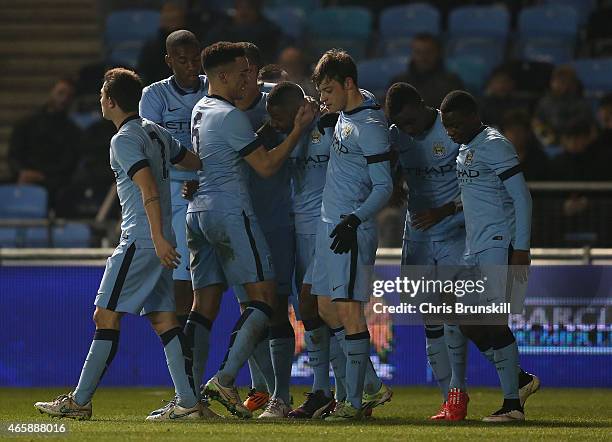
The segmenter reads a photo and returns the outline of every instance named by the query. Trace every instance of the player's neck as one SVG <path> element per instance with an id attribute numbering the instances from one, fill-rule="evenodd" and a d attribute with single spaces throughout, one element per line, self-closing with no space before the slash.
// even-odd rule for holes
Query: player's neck
<path id="1" fill-rule="evenodd" d="M 466 145 L 472 142 L 486 127 L 487 126 L 479 122 L 479 125 L 474 127 L 474 128 L 470 133 L 469 137 L 468 135 L 469 140 L 466 144 Z"/>
<path id="2" fill-rule="evenodd" d="M 240 100 L 236 100 L 236 106 L 243 110 L 250 108 L 258 97 L 261 92 L 258 85 L 255 87 L 251 87 L 247 88 L 245 95 Z"/>
<path id="3" fill-rule="evenodd" d="M 220 97 L 236 106 L 235 101 L 231 96 L 231 95 L 225 88 L 214 85 L 211 83 L 209 84 L 208 95 L 211 96 L 215 96 Z"/>
<path id="4" fill-rule="evenodd" d="M 356 88 L 349 90 L 346 105 L 343 112 L 349 112 L 355 109 L 363 104 L 364 99 L 359 89 Z"/>
<path id="5" fill-rule="evenodd" d="M 121 112 L 111 118 L 111 120 L 114 124 L 116 126 L 117 130 L 119 130 L 126 120 L 132 117 L 137 116 L 138 116 L 138 112 L 131 112 L 129 113 Z"/>

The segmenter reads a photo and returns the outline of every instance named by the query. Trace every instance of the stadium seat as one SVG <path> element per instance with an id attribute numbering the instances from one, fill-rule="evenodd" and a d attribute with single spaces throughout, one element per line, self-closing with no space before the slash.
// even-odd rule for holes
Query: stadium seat
<path id="1" fill-rule="evenodd" d="M 63 226 L 53 227 L 53 247 L 74 248 L 86 248 L 90 246 L 91 236 L 91 232 L 88 224 L 72 222 L 71 223 L 67 223 Z"/>
<path id="2" fill-rule="evenodd" d="M 371 13 L 366 8 L 358 7 L 329 7 L 316 10 L 307 16 L 306 25 L 310 50 L 314 56 L 319 56 L 322 52 L 335 47 L 342 48 L 348 51 L 356 60 L 364 57 L 371 31 L 372 21 Z"/>
<path id="3" fill-rule="evenodd" d="M 382 41 L 381 41 L 379 45 L 379 55 L 386 57 L 394 57 L 398 56 L 402 57 L 409 57 L 411 53 L 411 46 L 412 38 L 394 38 Z"/>
<path id="4" fill-rule="evenodd" d="M 587 23 L 589 16 L 594 9 L 597 5 L 597 0 L 546 0 L 545 2 L 546 4 L 567 6 L 572 8 L 576 11 L 578 19 L 578 24 L 583 25 Z"/>
<path id="5" fill-rule="evenodd" d="M 500 46 L 500 42 L 493 39 L 478 37 L 464 37 L 456 39 L 453 43 L 449 44 L 448 53 L 450 56 L 461 57 L 476 57 L 484 59 L 495 65 L 499 64 L 503 61 L 505 50 L 505 45 Z"/>
<path id="6" fill-rule="evenodd" d="M 451 56 L 446 59 L 446 66 L 448 70 L 457 74 L 463 82 L 467 90 L 477 95 L 481 94 L 486 80 L 495 65 L 491 63 L 487 60 L 481 57 L 475 56 L 464 55 L 462 56 Z"/>
<path id="7" fill-rule="evenodd" d="M 270 8 L 287 7 L 300 9 L 305 13 L 312 11 L 321 7 L 321 0 L 268 0 L 265 5 Z"/>
<path id="8" fill-rule="evenodd" d="M 528 40 L 522 45 L 521 52 L 521 59 L 532 61 L 541 61 L 554 64 L 560 64 L 565 63 L 573 59 L 574 49 L 573 45 L 551 40 L 541 40 L 537 39 L 532 41 Z"/>
<path id="9" fill-rule="evenodd" d="M 210 8 L 216 11 L 222 12 L 226 12 L 234 7 L 235 0 L 209 0 L 208 4 Z"/>
<path id="10" fill-rule="evenodd" d="M 0 227 L 0 248 L 13 248 L 17 247 L 18 243 L 18 229 L 14 227 Z"/>
<path id="11" fill-rule="evenodd" d="M 413 35 L 424 32 L 436 35 L 440 34 L 440 13 L 436 8 L 426 3 L 412 3 L 414 4 L 393 6 L 386 8 L 381 12 L 379 22 L 379 32 L 380 36 L 379 47 L 379 54 L 386 56 L 407 56 L 409 53 L 409 46 Z"/>
<path id="12" fill-rule="evenodd" d="M 305 18 L 305 12 L 301 9 L 294 7 L 279 7 L 275 8 L 266 8 L 264 11 L 264 15 L 271 21 L 280 27 L 280 28 L 284 34 L 297 40 L 302 36 Z"/>
<path id="13" fill-rule="evenodd" d="M 118 45 L 125 42 L 144 42 L 155 35 L 159 29 L 160 21 L 160 14 L 158 11 L 143 9 L 135 9 L 133 10 L 122 10 L 109 14 L 106 20 L 104 35 L 104 40 L 107 51 L 110 52 Z"/>
<path id="14" fill-rule="evenodd" d="M 46 227 L 30 227 L 25 230 L 22 247 L 30 248 L 46 248 L 50 246 L 49 235 L 49 229 Z"/>
<path id="15" fill-rule="evenodd" d="M 112 48 L 107 58 L 109 63 L 114 66 L 121 66 L 129 68 L 136 68 L 141 51 L 145 41 L 125 41 Z"/>
<path id="16" fill-rule="evenodd" d="M 406 70 L 408 62 L 408 57 L 388 57 L 382 58 L 371 59 L 357 63 L 359 85 L 373 93 L 378 97 L 384 96 L 387 88 L 393 77 L 397 76 Z"/>
<path id="17" fill-rule="evenodd" d="M 43 187 L 32 185 L 17 185 L 7 184 L 5 185 L 0 185 L 0 218 L 47 218 L 47 191 Z"/>
<path id="18" fill-rule="evenodd" d="M 578 30 L 578 19 L 576 11 L 571 7 L 565 5 L 550 4 L 545 5 L 526 7 L 520 11 L 518 19 L 518 26 L 519 36 L 522 41 L 538 38 L 554 39 L 572 43 L 576 41 Z"/>
<path id="19" fill-rule="evenodd" d="M 510 15 L 505 7 L 495 6 L 462 6 L 454 9 L 450 12 L 448 22 L 448 32 L 451 39 L 462 37 L 475 37 L 486 38 L 501 41 L 505 41 L 509 33 L 510 27 Z"/>
<path id="20" fill-rule="evenodd" d="M 577 59 L 572 63 L 580 80 L 583 83 L 586 95 L 591 98 L 599 97 L 607 92 L 612 92 L 612 58 L 594 58 L 590 59 Z"/>

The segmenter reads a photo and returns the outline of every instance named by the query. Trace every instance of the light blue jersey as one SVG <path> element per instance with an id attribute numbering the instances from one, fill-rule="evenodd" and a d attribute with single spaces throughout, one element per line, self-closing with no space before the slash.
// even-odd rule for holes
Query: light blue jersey
<path id="1" fill-rule="evenodd" d="M 523 176 L 515 149 L 509 141 L 494 128 L 484 127 L 482 131 L 467 144 L 460 147 L 457 159 L 457 175 L 459 180 L 466 224 L 466 255 L 474 254 L 493 247 L 507 248 L 512 242 L 515 249 L 529 250 L 531 222 L 531 199 Z"/>
<path id="2" fill-rule="evenodd" d="M 140 188 L 131 180 L 135 173 L 145 167 L 150 167 L 158 187 L 160 202 L 163 232 L 165 238 L 170 241 L 174 241 L 171 223 L 171 211 L 169 169 L 171 165 L 180 162 L 186 153 L 186 149 L 179 144 L 166 130 L 152 122 L 134 115 L 127 119 L 120 127 L 117 133 L 112 137 L 110 145 L 110 165 L 116 178 L 118 195 L 122 210 L 122 221 L 121 226 L 123 238 L 151 239 L 150 227 L 143 204 Z"/>
<path id="3" fill-rule="evenodd" d="M 409 195 L 404 234 L 404 240 L 421 241 L 439 241 L 457 235 L 457 229 L 463 227 L 464 219 L 462 212 L 445 218 L 441 221 L 427 230 L 417 230 L 412 227 L 412 216 L 424 210 L 439 207 L 458 199 L 460 192 L 456 171 L 456 160 L 460 146 L 453 142 L 448 136 L 441 120 L 439 110 L 433 126 L 420 136 L 413 137 L 400 130 L 397 126 L 392 125 L 390 129 L 390 140 L 399 152 L 399 162 L 403 176 L 407 182 Z"/>
<path id="4" fill-rule="evenodd" d="M 363 93 L 364 101 L 361 106 L 348 112 L 341 112 L 335 128 L 323 195 L 321 213 L 324 223 L 338 224 L 341 220 L 341 216 L 353 213 L 362 221 L 363 228 L 373 227 L 375 223 L 375 216 L 383 208 L 391 194 L 393 188 L 390 167 L 390 149 L 387 120 L 379 105 L 370 97 Z"/>
<path id="5" fill-rule="evenodd" d="M 253 169 L 249 168 L 249 189 L 254 211 L 265 233 L 270 232 L 282 227 L 288 227 L 291 223 L 290 215 L 292 204 L 290 182 L 290 171 L 286 161 L 274 175 L 264 179 Z M 253 130 L 256 131 L 270 119 L 266 107 L 268 95 L 274 84 L 265 82 L 261 87 L 260 95 L 255 101 L 245 112 L 251 123 Z"/>
<path id="6" fill-rule="evenodd" d="M 186 148 L 191 149 L 191 136 L 190 125 L 192 110 L 195 105 L 208 91 L 208 81 L 206 76 L 200 74 L 200 85 L 194 90 L 186 90 L 180 87 L 173 76 L 149 85 L 143 89 L 142 96 L 139 107 L 141 116 L 158 124 L 163 127 Z M 173 181 L 197 180 L 197 172 L 179 170 L 173 167 L 170 170 L 170 176 Z"/>
<path id="7" fill-rule="evenodd" d="M 316 234 L 317 226 L 321 216 L 321 205 L 334 129 L 338 114 L 330 114 L 324 118 L 314 122 L 309 129 L 304 132 L 300 141 L 291 154 L 289 160 L 292 180 L 294 224 L 296 233 L 301 234 Z"/>
<path id="8" fill-rule="evenodd" d="M 261 143 L 257 137 L 246 114 L 220 96 L 205 96 L 195 106 L 192 113 L 192 145 L 202 161 L 202 169 L 198 172 L 199 186 L 188 208 L 188 213 L 210 210 L 229 213 L 252 215 L 253 211 L 248 185 L 248 164 L 242 159 L 259 147 Z"/>

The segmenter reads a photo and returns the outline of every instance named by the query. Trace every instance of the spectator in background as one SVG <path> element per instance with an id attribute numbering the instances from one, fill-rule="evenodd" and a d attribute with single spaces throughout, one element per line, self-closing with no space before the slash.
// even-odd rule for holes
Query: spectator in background
<path id="1" fill-rule="evenodd" d="M 264 66 L 259 70 L 258 77 L 258 82 L 262 83 L 266 82 L 271 83 L 278 83 L 284 81 L 290 81 L 289 75 L 280 65 L 274 64 L 269 64 Z"/>
<path id="2" fill-rule="evenodd" d="M 44 106 L 39 110 L 17 122 L 14 127 L 10 140 L 8 157 L 10 166 L 18 184 L 34 184 L 44 186 L 49 193 L 49 202 L 50 208 L 54 206 L 55 193 L 71 174 L 74 166 L 78 160 L 78 145 L 81 132 L 68 116 L 68 111 L 73 101 L 75 93 L 75 86 L 72 80 L 66 79 L 59 79 L 51 90 L 49 98 Z"/>
<path id="3" fill-rule="evenodd" d="M 169 77 L 172 73 L 170 69 L 165 62 L 164 57 L 166 49 L 165 46 L 166 39 L 170 33 L 180 29 L 185 29 L 186 25 L 186 13 L 185 9 L 180 3 L 173 1 L 168 1 L 162 7 L 160 13 L 160 27 L 156 36 L 152 39 L 145 43 L 140 54 L 139 58 L 137 71 L 146 85 L 163 79 Z"/>
<path id="4" fill-rule="evenodd" d="M 548 158 L 543 151 L 532 130 L 531 125 L 530 116 L 526 111 L 516 109 L 507 112 L 502 118 L 500 126 L 500 130 L 514 146 L 517 152 L 523 173 L 527 181 L 539 181 L 548 179 Z"/>
<path id="5" fill-rule="evenodd" d="M 565 65 L 556 67 L 552 73 L 548 92 L 537 104 L 532 123 L 537 137 L 544 146 L 558 145 L 562 134 L 572 120 L 592 120 L 592 113 L 590 105 L 583 97 L 583 90 L 581 82 L 577 77 L 573 67 Z"/>
<path id="6" fill-rule="evenodd" d="M 300 85 L 307 95 L 318 97 L 318 92 L 310 77 L 310 70 L 303 51 L 296 47 L 290 46 L 283 49 L 280 53 L 277 62 L 289 75 L 289 80 Z"/>
<path id="7" fill-rule="evenodd" d="M 481 115 L 485 124 L 499 128 L 502 122 L 502 117 L 509 111 L 520 108 L 524 108 L 527 104 L 524 100 L 520 99 L 517 95 L 517 89 L 515 80 L 510 69 L 504 66 L 500 66 L 493 71 L 490 76 L 486 86 L 484 95 L 481 101 Z"/>
<path id="8" fill-rule="evenodd" d="M 597 154 L 599 164 L 603 166 L 612 164 L 612 92 L 606 95 L 599 101 L 597 114 L 601 129 L 599 134 L 593 144 Z M 612 181 L 612 173 L 608 170 L 604 170 L 601 179 L 608 181 Z"/>
<path id="9" fill-rule="evenodd" d="M 594 142 L 597 136 L 596 128 L 593 122 L 590 118 L 577 118 L 569 121 L 561 133 L 560 139 L 563 152 L 551 160 L 550 167 L 551 179 L 557 181 L 596 181 L 603 178 L 603 170 L 607 165 L 599 163 Z"/>
<path id="10" fill-rule="evenodd" d="M 457 75 L 446 70 L 442 58 L 442 48 L 440 43 L 433 35 L 426 33 L 419 33 L 413 37 L 411 44 L 410 62 L 406 72 L 392 79 L 391 84 L 398 82 L 405 82 L 414 86 L 420 93 L 427 106 L 438 108 L 446 95 L 450 92 L 457 89 L 463 89 L 463 83 Z"/>
<path id="11" fill-rule="evenodd" d="M 263 0 L 235 0 L 235 12 L 231 20 L 218 22 L 208 33 L 205 39 L 207 45 L 220 41 L 241 42 L 251 42 L 260 48 L 264 64 L 273 62 L 276 58 L 283 35 L 280 29 L 274 24 L 264 17 L 262 12 L 263 4 Z"/>

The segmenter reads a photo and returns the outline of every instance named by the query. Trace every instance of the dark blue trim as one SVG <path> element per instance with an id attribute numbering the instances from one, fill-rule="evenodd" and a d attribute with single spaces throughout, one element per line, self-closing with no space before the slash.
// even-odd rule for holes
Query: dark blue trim
<path id="1" fill-rule="evenodd" d="M 124 125 L 130 121 L 137 119 L 138 119 L 141 117 L 137 114 L 135 114 L 128 117 L 119 125 L 118 130 L 122 128 Z"/>
<path id="2" fill-rule="evenodd" d="M 370 105 L 360 106 L 350 111 L 348 111 L 342 112 L 346 115 L 351 115 L 355 114 L 364 110 L 370 109 L 375 110 L 380 110 L 381 106 L 377 104 L 373 105 Z"/>
<path id="3" fill-rule="evenodd" d="M 146 159 L 142 159 L 131 166 L 127 173 L 127 174 L 131 180 L 135 174 L 140 170 L 146 167 L 150 167 L 149 161 Z"/>
<path id="4" fill-rule="evenodd" d="M 217 99 L 228 103 L 232 105 L 233 106 L 235 106 L 234 103 L 233 103 L 227 99 L 219 95 L 214 94 L 210 95 L 206 94 L 206 97 L 211 98 Z"/>
<path id="5" fill-rule="evenodd" d="M 172 76 L 170 80 L 170 84 L 179 95 L 183 96 L 200 92 L 204 86 L 204 82 L 200 76 L 199 78 L 200 86 L 192 91 L 187 91 L 181 88 L 177 81 L 176 81 L 174 76 Z"/>
<path id="6" fill-rule="evenodd" d="M 106 308 L 113 311 L 116 309 L 118 301 L 120 295 L 132 260 L 135 253 L 136 248 L 136 244 L 132 243 L 127 249 L 119 270 L 111 295 L 107 304 Z"/>
<path id="7" fill-rule="evenodd" d="M 183 146 L 181 146 L 181 149 L 179 153 L 175 157 L 170 159 L 171 164 L 175 164 L 179 163 L 185 158 L 187 151 L 187 149 Z"/>
<path id="8" fill-rule="evenodd" d="M 502 182 L 508 179 L 517 174 L 522 172 L 521 164 L 520 163 L 506 170 L 498 175 L 498 176 Z"/>
<path id="9" fill-rule="evenodd" d="M 258 148 L 264 144 L 258 135 L 256 139 L 243 148 L 238 152 L 241 157 L 246 157 Z"/>

